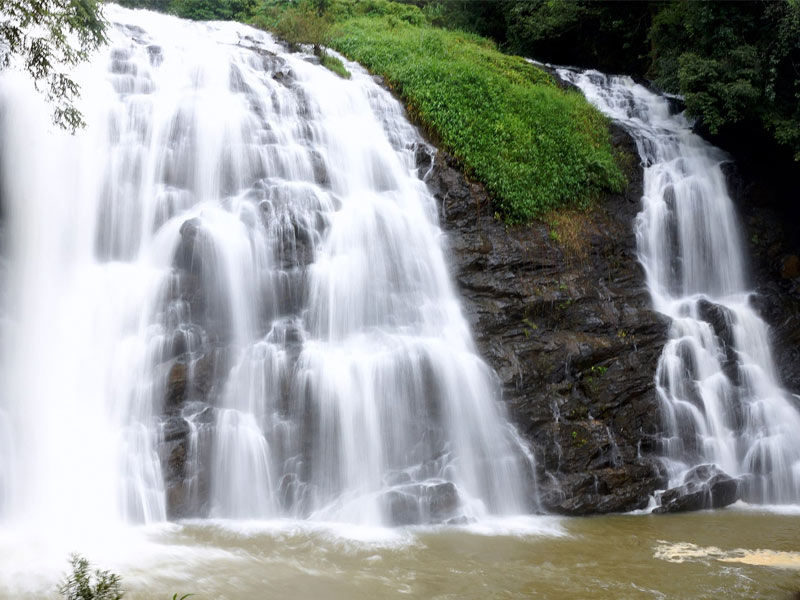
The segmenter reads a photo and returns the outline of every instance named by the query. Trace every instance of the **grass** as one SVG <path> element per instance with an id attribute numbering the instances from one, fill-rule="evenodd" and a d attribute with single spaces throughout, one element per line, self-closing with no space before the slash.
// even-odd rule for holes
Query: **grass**
<path id="1" fill-rule="evenodd" d="M 322 54 L 321 60 L 321 64 L 344 79 L 349 79 L 351 75 L 344 65 L 341 60 L 334 56 L 324 53 Z"/>
<path id="2" fill-rule="evenodd" d="M 608 130 L 608 121 L 577 92 L 561 90 L 547 73 L 518 57 L 501 54 L 492 42 L 475 35 L 430 26 L 424 13 L 414 6 L 381 0 L 331 0 L 323 17 L 326 24 L 324 43 L 381 76 L 405 104 L 409 115 L 424 128 L 432 140 L 458 159 L 469 176 L 485 184 L 506 222 L 513 224 L 525 223 L 557 208 L 586 206 L 604 191 L 622 191 L 626 179 L 616 161 Z M 301 0 L 300 5 L 281 5 L 279 22 L 295 11 L 298 19 L 314 18 Z M 269 18 L 260 18 L 255 23 L 269 28 Z"/>

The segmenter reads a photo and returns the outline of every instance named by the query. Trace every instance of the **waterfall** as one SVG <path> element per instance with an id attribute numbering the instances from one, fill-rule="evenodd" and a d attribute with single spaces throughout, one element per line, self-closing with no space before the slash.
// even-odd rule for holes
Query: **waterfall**
<path id="1" fill-rule="evenodd" d="M 732 476 L 740 477 L 744 500 L 763 503 L 800 503 L 800 416 L 798 399 L 781 388 L 772 359 L 767 326 L 752 307 L 747 282 L 744 250 L 734 210 L 720 165 L 727 157 L 691 131 L 691 122 L 682 114 L 671 114 L 669 99 L 651 92 L 626 77 L 610 77 L 597 72 L 559 69 L 558 74 L 578 87 L 594 105 L 631 133 L 644 167 L 644 195 L 635 226 L 639 253 L 655 308 L 672 319 L 671 333 L 657 368 L 656 385 L 663 409 L 665 462 L 673 485 L 679 484 L 690 467 L 711 462 Z"/>
<path id="2" fill-rule="evenodd" d="M 0 519 L 43 526 L 61 523 L 152 522 L 176 517 L 267 518 L 286 517 L 381 525 L 442 522 L 528 512 L 535 506 L 532 457 L 505 416 L 495 375 L 477 354 L 445 264 L 435 202 L 416 169 L 415 151 L 433 152 L 406 119 L 401 106 L 358 65 L 347 63 L 353 78 L 345 81 L 317 64 L 312 56 L 288 53 L 265 33 L 234 23 L 194 23 L 163 15 L 105 5 L 111 44 L 77 72 L 87 128 L 73 137 L 52 128 L 48 108 L 26 81 L 8 72 L 0 84 L 3 311 L 0 398 Z"/>

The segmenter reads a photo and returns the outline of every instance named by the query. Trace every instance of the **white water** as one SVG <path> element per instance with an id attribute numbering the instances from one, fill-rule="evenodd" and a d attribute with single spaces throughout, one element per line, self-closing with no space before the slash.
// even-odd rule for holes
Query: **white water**
<path id="1" fill-rule="evenodd" d="M 744 252 L 734 210 L 720 165 L 727 157 L 692 132 L 690 123 L 683 114 L 671 114 L 669 101 L 624 77 L 609 77 L 595 71 L 579 72 L 561 68 L 558 73 L 579 87 L 593 104 L 632 133 L 645 168 L 643 208 L 637 219 L 636 230 L 639 253 L 655 308 L 672 319 L 671 336 L 662 353 L 656 378 L 667 434 L 663 444 L 672 485 L 681 483 L 685 472 L 693 465 L 712 462 L 731 475 L 743 477 L 744 496 L 748 501 L 779 504 L 800 502 L 800 415 L 797 400 L 781 388 L 772 359 L 768 328 L 749 304 Z"/>
<path id="2" fill-rule="evenodd" d="M 10 73 L 0 83 L 4 291 L 0 404 L 0 518 L 7 527 L 71 534 L 123 522 L 158 522 L 174 516 L 262 519 L 286 517 L 369 525 L 436 522 L 529 512 L 534 505 L 531 457 L 504 416 L 494 375 L 476 354 L 443 260 L 436 206 L 415 168 L 414 152 L 423 142 L 397 103 L 357 65 L 347 64 L 354 77 L 346 81 L 299 55 L 286 53 L 264 33 L 233 23 L 199 23 L 107 5 L 111 44 L 78 73 L 87 128 L 73 138 L 51 127 L 48 108 L 25 80 Z"/>

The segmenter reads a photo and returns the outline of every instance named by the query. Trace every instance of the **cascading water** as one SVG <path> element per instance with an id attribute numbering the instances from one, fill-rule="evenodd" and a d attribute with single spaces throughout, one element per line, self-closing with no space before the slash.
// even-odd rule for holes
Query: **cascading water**
<path id="1" fill-rule="evenodd" d="M 425 145 L 396 102 L 354 63 L 352 80 L 343 80 L 302 55 L 286 53 L 264 33 L 233 23 L 202 24 L 106 5 L 112 44 L 79 72 L 87 129 L 74 137 L 48 129 L 48 110 L 25 81 L 8 75 L 2 83 L 2 213 L 5 222 L 2 377 L 0 404 L 0 511 L 6 523 L 102 523 L 117 520 L 152 522 L 179 515 L 242 518 L 292 517 L 371 524 L 420 523 L 531 511 L 532 458 L 504 418 L 493 373 L 476 354 L 443 258 L 435 204 L 415 168 L 414 152 Z"/>
<path id="2" fill-rule="evenodd" d="M 632 133 L 645 168 L 643 206 L 635 224 L 639 253 L 656 310 L 672 318 L 671 338 L 663 351 L 655 378 L 661 400 L 667 434 L 663 445 L 672 486 L 680 483 L 690 466 L 712 462 L 729 474 L 741 477 L 744 499 L 757 503 L 800 503 L 800 414 L 797 400 L 781 388 L 772 359 L 767 327 L 750 305 L 745 272 L 745 258 L 734 211 L 720 165 L 727 157 L 692 132 L 690 123 L 683 114 L 672 115 L 668 99 L 651 92 L 626 77 L 609 77 L 597 72 L 559 69 L 557 73 L 580 88 L 593 104 Z"/>

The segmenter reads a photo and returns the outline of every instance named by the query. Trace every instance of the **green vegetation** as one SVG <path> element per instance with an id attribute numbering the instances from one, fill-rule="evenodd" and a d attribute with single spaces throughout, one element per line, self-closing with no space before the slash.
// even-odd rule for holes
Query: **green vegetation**
<path id="1" fill-rule="evenodd" d="M 66 575 L 58 588 L 59 594 L 66 600 L 121 600 L 124 594 L 121 585 L 121 577 L 108 571 L 100 570 L 90 571 L 90 562 L 85 558 L 74 553 L 70 558 L 71 572 Z"/>
<path id="2" fill-rule="evenodd" d="M 184 18 L 196 20 L 247 20 L 256 8 L 257 0 L 114 0 L 119 4 L 131 8 L 143 8 L 172 14 Z"/>
<path id="3" fill-rule="evenodd" d="M 509 224 L 523 223 L 557 208 L 584 206 L 604 191 L 620 191 L 626 183 L 611 147 L 606 118 L 588 104 L 580 93 L 560 89 L 548 74 L 519 57 L 501 54 L 492 42 L 476 35 L 434 27 L 444 13 L 435 2 L 423 10 L 412 4 L 382 0 L 260 0 L 227 0 L 217 3 L 206 0 L 123 0 L 123 4 L 156 9 L 190 18 L 238 18 L 275 33 L 292 47 L 311 45 L 325 67 L 347 79 L 350 75 L 340 60 L 323 51 L 328 45 L 382 77 L 405 104 L 409 113 L 437 143 L 458 159 L 470 176 L 484 183 L 496 202 L 496 209 Z"/>
<path id="4" fill-rule="evenodd" d="M 559 89 L 548 74 L 518 57 L 502 55 L 492 42 L 475 35 L 432 27 L 427 14 L 417 7 L 383 0 L 334 0 L 326 3 L 322 12 L 308 2 L 266 4 L 254 17 L 253 23 L 280 33 L 288 29 L 286 22 L 301 22 L 291 33 L 307 28 L 315 34 L 304 39 L 292 38 L 290 42 L 325 43 L 385 78 L 388 85 L 405 101 L 409 114 L 423 126 L 429 135 L 463 164 L 468 174 L 485 183 L 507 222 L 521 224 L 556 207 L 585 204 L 604 190 L 620 191 L 626 182 L 612 152 L 606 119 L 578 93 Z M 317 28 L 308 24 L 314 13 L 331 23 L 323 35 L 317 35 Z"/>
<path id="5" fill-rule="evenodd" d="M 96 569 L 92 571 L 89 561 L 85 558 L 77 554 L 72 554 L 69 559 L 71 569 L 69 573 L 65 574 L 64 578 L 58 587 L 58 593 L 66 600 L 122 600 L 125 594 L 121 584 L 121 577 L 109 571 Z M 186 600 L 195 595 L 190 593 L 179 596 L 176 592 L 170 600 Z"/>
<path id="6" fill-rule="evenodd" d="M 0 70 L 15 66 L 26 71 L 37 87 L 54 106 L 53 120 L 57 125 L 72 131 L 84 125 L 83 117 L 74 104 L 79 95 L 79 85 L 67 74 L 70 68 L 85 60 L 90 53 L 105 42 L 105 23 L 98 2 L 94 0 L 14 0 L 2 2 L 0 16 Z"/>
<path id="7" fill-rule="evenodd" d="M 719 133 L 722 129 L 739 125 L 758 125 L 792 153 L 795 161 L 800 161 L 800 2 L 783 0 L 774 2 L 706 3 L 682 1 L 669 4 L 654 17 L 649 35 L 652 46 L 652 64 L 650 73 L 662 87 L 682 94 L 691 113 L 701 117 L 704 126 L 712 133 Z"/>
<path id="8" fill-rule="evenodd" d="M 321 59 L 321 64 L 341 77 L 348 79 L 352 76 L 346 68 L 340 59 L 334 56 L 324 53 Z"/>
<path id="9" fill-rule="evenodd" d="M 493 37 L 505 50 L 560 64 L 572 64 L 649 78 L 664 90 L 683 95 L 689 111 L 709 133 L 722 135 L 733 146 L 752 147 L 754 140 L 762 155 L 772 145 L 781 148 L 783 155 L 800 162 L 800 0 L 742 0 L 738 2 L 677 0 L 599 2 L 590 0 L 420 0 L 425 12 L 434 16 L 434 22 L 444 26 L 457 27 Z"/>

